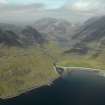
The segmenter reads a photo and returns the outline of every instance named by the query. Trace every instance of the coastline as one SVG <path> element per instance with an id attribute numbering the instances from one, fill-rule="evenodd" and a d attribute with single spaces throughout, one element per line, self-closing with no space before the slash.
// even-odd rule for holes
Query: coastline
<path id="1" fill-rule="evenodd" d="M 10 95 L 6 96 L 0 97 L 0 100 L 4 101 L 7 100 L 18 97 L 18 96 L 23 95 L 29 92 L 33 91 L 38 88 L 42 86 L 47 86 L 51 85 L 53 80 L 44 85 L 40 85 L 38 86 L 36 85 L 32 87 L 28 88 L 17 94 L 13 94 L 9 96 Z"/>
<path id="2" fill-rule="evenodd" d="M 87 71 L 96 73 L 100 76 L 101 76 L 105 77 L 105 70 L 97 69 L 92 68 L 78 67 L 66 67 L 62 66 L 58 66 L 56 67 L 64 69 L 64 74 L 65 74 L 75 71 L 82 71 L 86 70 Z M 24 90 L 21 92 L 17 94 L 13 94 L 9 96 L 6 96 L 0 97 L 0 100 L 4 101 L 7 100 L 18 97 L 18 96 L 23 95 L 36 89 L 42 86 L 43 85 L 38 86 L 36 85 L 32 87 Z M 46 84 L 43 86 L 51 85 L 53 81 L 54 80 L 50 81 Z M 57 70 L 56 68 L 55 70 L 55 66 L 53 70 L 57 73 L 58 73 Z"/>
<path id="3" fill-rule="evenodd" d="M 105 77 L 105 70 L 92 68 L 82 67 L 69 67 L 61 66 L 57 66 L 56 70 L 55 70 L 57 73 L 57 68 L 61 68 L 64 69 L 64 72 L 69 73 L 75 71 L 73 70 L 78 70 L 81 71 L 79 70 L 84 71 L 86 70 L 87 71 L 96 73 L 100 76 L 101 76 Z"/>
<path id="4" fill-rule="evenodd" d="M 39 88 L 41 86 L 34 86 L 31 88 L 26 89 L 28 90 L 23 90 L 23 92 L 16 94 L 12 95 L 8 96 L 10 95 L 6 96 L 0 97 L 0 100 L 8 100 L 16 97 L 22 95 L 26 93 L 34 90 L 35 89 Z"/>

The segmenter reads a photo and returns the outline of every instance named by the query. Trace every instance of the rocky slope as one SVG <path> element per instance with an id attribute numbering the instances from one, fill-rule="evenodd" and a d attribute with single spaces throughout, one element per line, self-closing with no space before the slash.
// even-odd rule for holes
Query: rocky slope
<path id="1" fill-rule="evenodd" d="M 45 40 L 43 36 L 35 29 L 30 26 L 27 26 L 21 27 L 10 24 L 6 24 L 0 23 L 0 43 L 2 43 L 8 46 L 26 46 L 24 47 L 37 44 L 42 44 Z"/>
<path id="2" fill-rule="evenodd" d="M 53 18 L 44 18 L 42 19 L 41 19 L 34 23 L 33 26 L 34 27 L 40 32 L 41 32 L 41 33 L 46 35 L 48 41 L 49 40 L 54 42 L 58 42 L 59 44 L 59 45 L 63 46 L 67 46 L 70 45 L 70 41 L 72 36 L 76 29 L 77 29 L 78 25 L 72 24 L 69 22 L 65 20 Z"/>
<path id="3" fill-rule="evenodd" d="M 104 49 L 105 51 L 105 16 L 101 17 L 97 17 L 90 19 L 76 31 L 72 38 L 73 45 L 71 50 L 66 51 L 66 53 L 72 53 L 70 52 L 74 53 L 75 52 L 81 54 L 86 54 L 90 52 L 94 52 L 96 55 L 101 53 Z"/>

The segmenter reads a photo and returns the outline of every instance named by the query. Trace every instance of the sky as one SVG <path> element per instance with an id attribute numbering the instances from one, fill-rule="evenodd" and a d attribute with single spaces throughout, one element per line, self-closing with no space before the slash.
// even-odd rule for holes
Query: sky
<path id="1" fill-rule="evenodd" d="M 65 1 L 69 1 L 67 0 L 8 0 L 9 3 L 14 4 L 26 4 L 39 3 L 44 4 L 46 8 L 58 8 L 62 6 L 67 2 Z"/>
<path id="2" fill-rule="evenodd" d="M 79 21 L 89 17 L 92 17 L 94 15 L 98 16 L 103 15 L 105 15 L 105 0 L 0 0 L 0 21 L 4 22 L 9 21 L 11 22 L 19 20 L 21 22 L 25 21 L 25 22 L 37 19 L 42 18 L 46 16 L 47 17 L 55 17 L 62 18 L 70 20 Z"/>
<path id="3" fill-rule="evenodd" d="M 101 13 L 99 12 L 103 13 L 105 10 L 105 0 L 0 0 L 0 6 L 7 5 L 24 5 L 37 4 L 41 4 L 43 5 L 45 9 L 56 9 L 64 7 L 66 9 L 72 10 L 71 9 L 75 11 L 82 12 L 86 12 L 97 13 Z"/>
<path id="4" fill-rule="evenodd" d="M 45 5 L 46 8 L 50 9 L 51 7 L 51 9 L 55 8 L 53 9 L 58 8 L 64 5 L 68 0 L 0 0 L 0 3 L 3 4 L 13 4 L 11 5 L 15 4 L 14 5 L 20 4 L 18 5 L 31 4 L 36 3 L 40 3 L 44 5 Z"/>

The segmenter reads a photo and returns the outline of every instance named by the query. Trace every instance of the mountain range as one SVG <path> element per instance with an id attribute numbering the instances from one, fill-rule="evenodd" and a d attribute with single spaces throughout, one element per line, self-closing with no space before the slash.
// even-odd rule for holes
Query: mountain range
<path id="1" fill-rule="evenodd" d="M 79 24 L 73 24 L 67 21 L 67 20 L 52 18 L 44 18 L 42 19 L 41 19 L 35 22 L 33 26 L 34 27 L 41 33 L 45 35 L 46 35 L 47 40 L 51 41 L 56 43 L 56 42 L 61 46 L 66 47 L 64 46 L 69 46 L 70 44 L 70 40 L 73 34 L 77 28 L 78 26 L 79 28 Z"/>
<path id="2" fill-rule="evenodd" d="M 17 25 L 0 23 L 0 43 L 3 43 L 7 45 L 13 45 L 24 46 L 28 46 L 37 44 L 41 44 L 40 45 L 46 42 L 51 42 L 56 43 L 61 47 L 67 47 L 71 49 L 69 50 L 64 52 L 77 52 L 85 54 L 92 51 L 97 52 L 101 52 L 102 49 L 103 51 L 105 44 L 105 16 L 100 16 L 102 17 L 94 17 L 88 20 L 82 25 L 77 24 L 73 24 L 67 21 L 62 19 L 50 18 L 46 18 L 40 19 L 32 24 L 28 26 L 19 26 Z"/>
<path id="3" fill-rule="evenodd" d="M 51 81 L 58 77 L 58 76 L 53 69 L 53 64 L 57 64 L 61 66 L 85 67 L 92 68 L 103 69 L 105 70 L 105 21 L 105 16 L 101 16 L 103 17 L 94 17 L 88 20 L 84 23 L 82 25 L 78 24 L 73 24 L 65 20 L 53 18 L 46 18 L 40 19 L 37 21 L 33 22 L 33 24 L 27 25 L 19 25 L 0 23 L 0 98 L 4 99 L 13 97 L 23 93 L 29 90 L 33 89 L 33 87 L 37 87 L 50 84 L 49 83 L 49 81 Z"/>
<path id="4" fill-rule="evenodd" d="M 60 46 L 65 46 L 65 47 L 70 45 L 70 40 L 73 34 L 79 25 L 75 24 L 71 24 L 71 23 L 67 21 L 62 19 L 50 18 L 43 18 L 28 26 L 20 26 L 12 24 L 0 23 L 0 41 L 1 43 L 5 43 L 7 45 L 13 45 L 24 46 L 28 46 L 38 44 L 43 44 L 43 43 L 48 41 L 49 42 L 57 43 Z"/>
<path id="5" fill-rule="evenodd" d="M 45 40 L 43 36 L 35 29 L 30 26 L 28 26 L 22 27 L 10 24 L 5 24 L 1 23 L 0 26 L 0 43 L 2 43 L 8 46 L 19 46 L 23 47 L 24 45 L 24 47 L 37 44 L 42 44 Z"/>
<path id="6" fill-rule="evenodd" d="M 75 31 L 75 33 L 72 37 L 71 39 L 73 43 L 73 44 L 70 50 L 69 50 L 64 53 L 68 52 L 66 53 L 72 53 L 83 54 L 87 54 L 92 52 L 93 53 L 98 56 L 101 52 L 105 50 L 105 16 L 101 16 L 103 17 L 96 17 L 92 18 L 87 21 Z"/>

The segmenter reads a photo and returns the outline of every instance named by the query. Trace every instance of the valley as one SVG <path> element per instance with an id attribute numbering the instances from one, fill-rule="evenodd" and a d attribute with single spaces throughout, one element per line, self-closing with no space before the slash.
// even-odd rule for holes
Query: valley
<path id="1" fill-rule="evenodd" d="M 82 25 L 78 25 L 72 24 L 67 21 L 60 19 L 48 18 L 40 20 L 31 25 L 27 26 L 18 26 L 11 24 L 5 24 L 1 23 L 0 26 L 0 98 L 5 99 L 14 97 L 33 89 L 33 88 L 37 88 L 41 86 L 48 85 L 54 80 L 58 78 L 59 76 L 59 72 L 58 74 L 54 72 L 53 64 L 55 64 L 60 67 L 66 67 L 70 68 L 72 67 L 76 68 L 76 69 L 81 67 L 86 68 L 90 68 L 98 70 L 100 74 L 104 74 L 105 66 L 105 49 L 104 40 L 105 38 L 104 33 L 105 35 L 104 27 L 105 29 L 104 21 L 105 17 L 101 17 L 99 18 L 91 19 L 87 21 Z M 70 73 L 71 69 L 67 71 Z M 83 69 L 86 70 L 88 69 Z"/>

